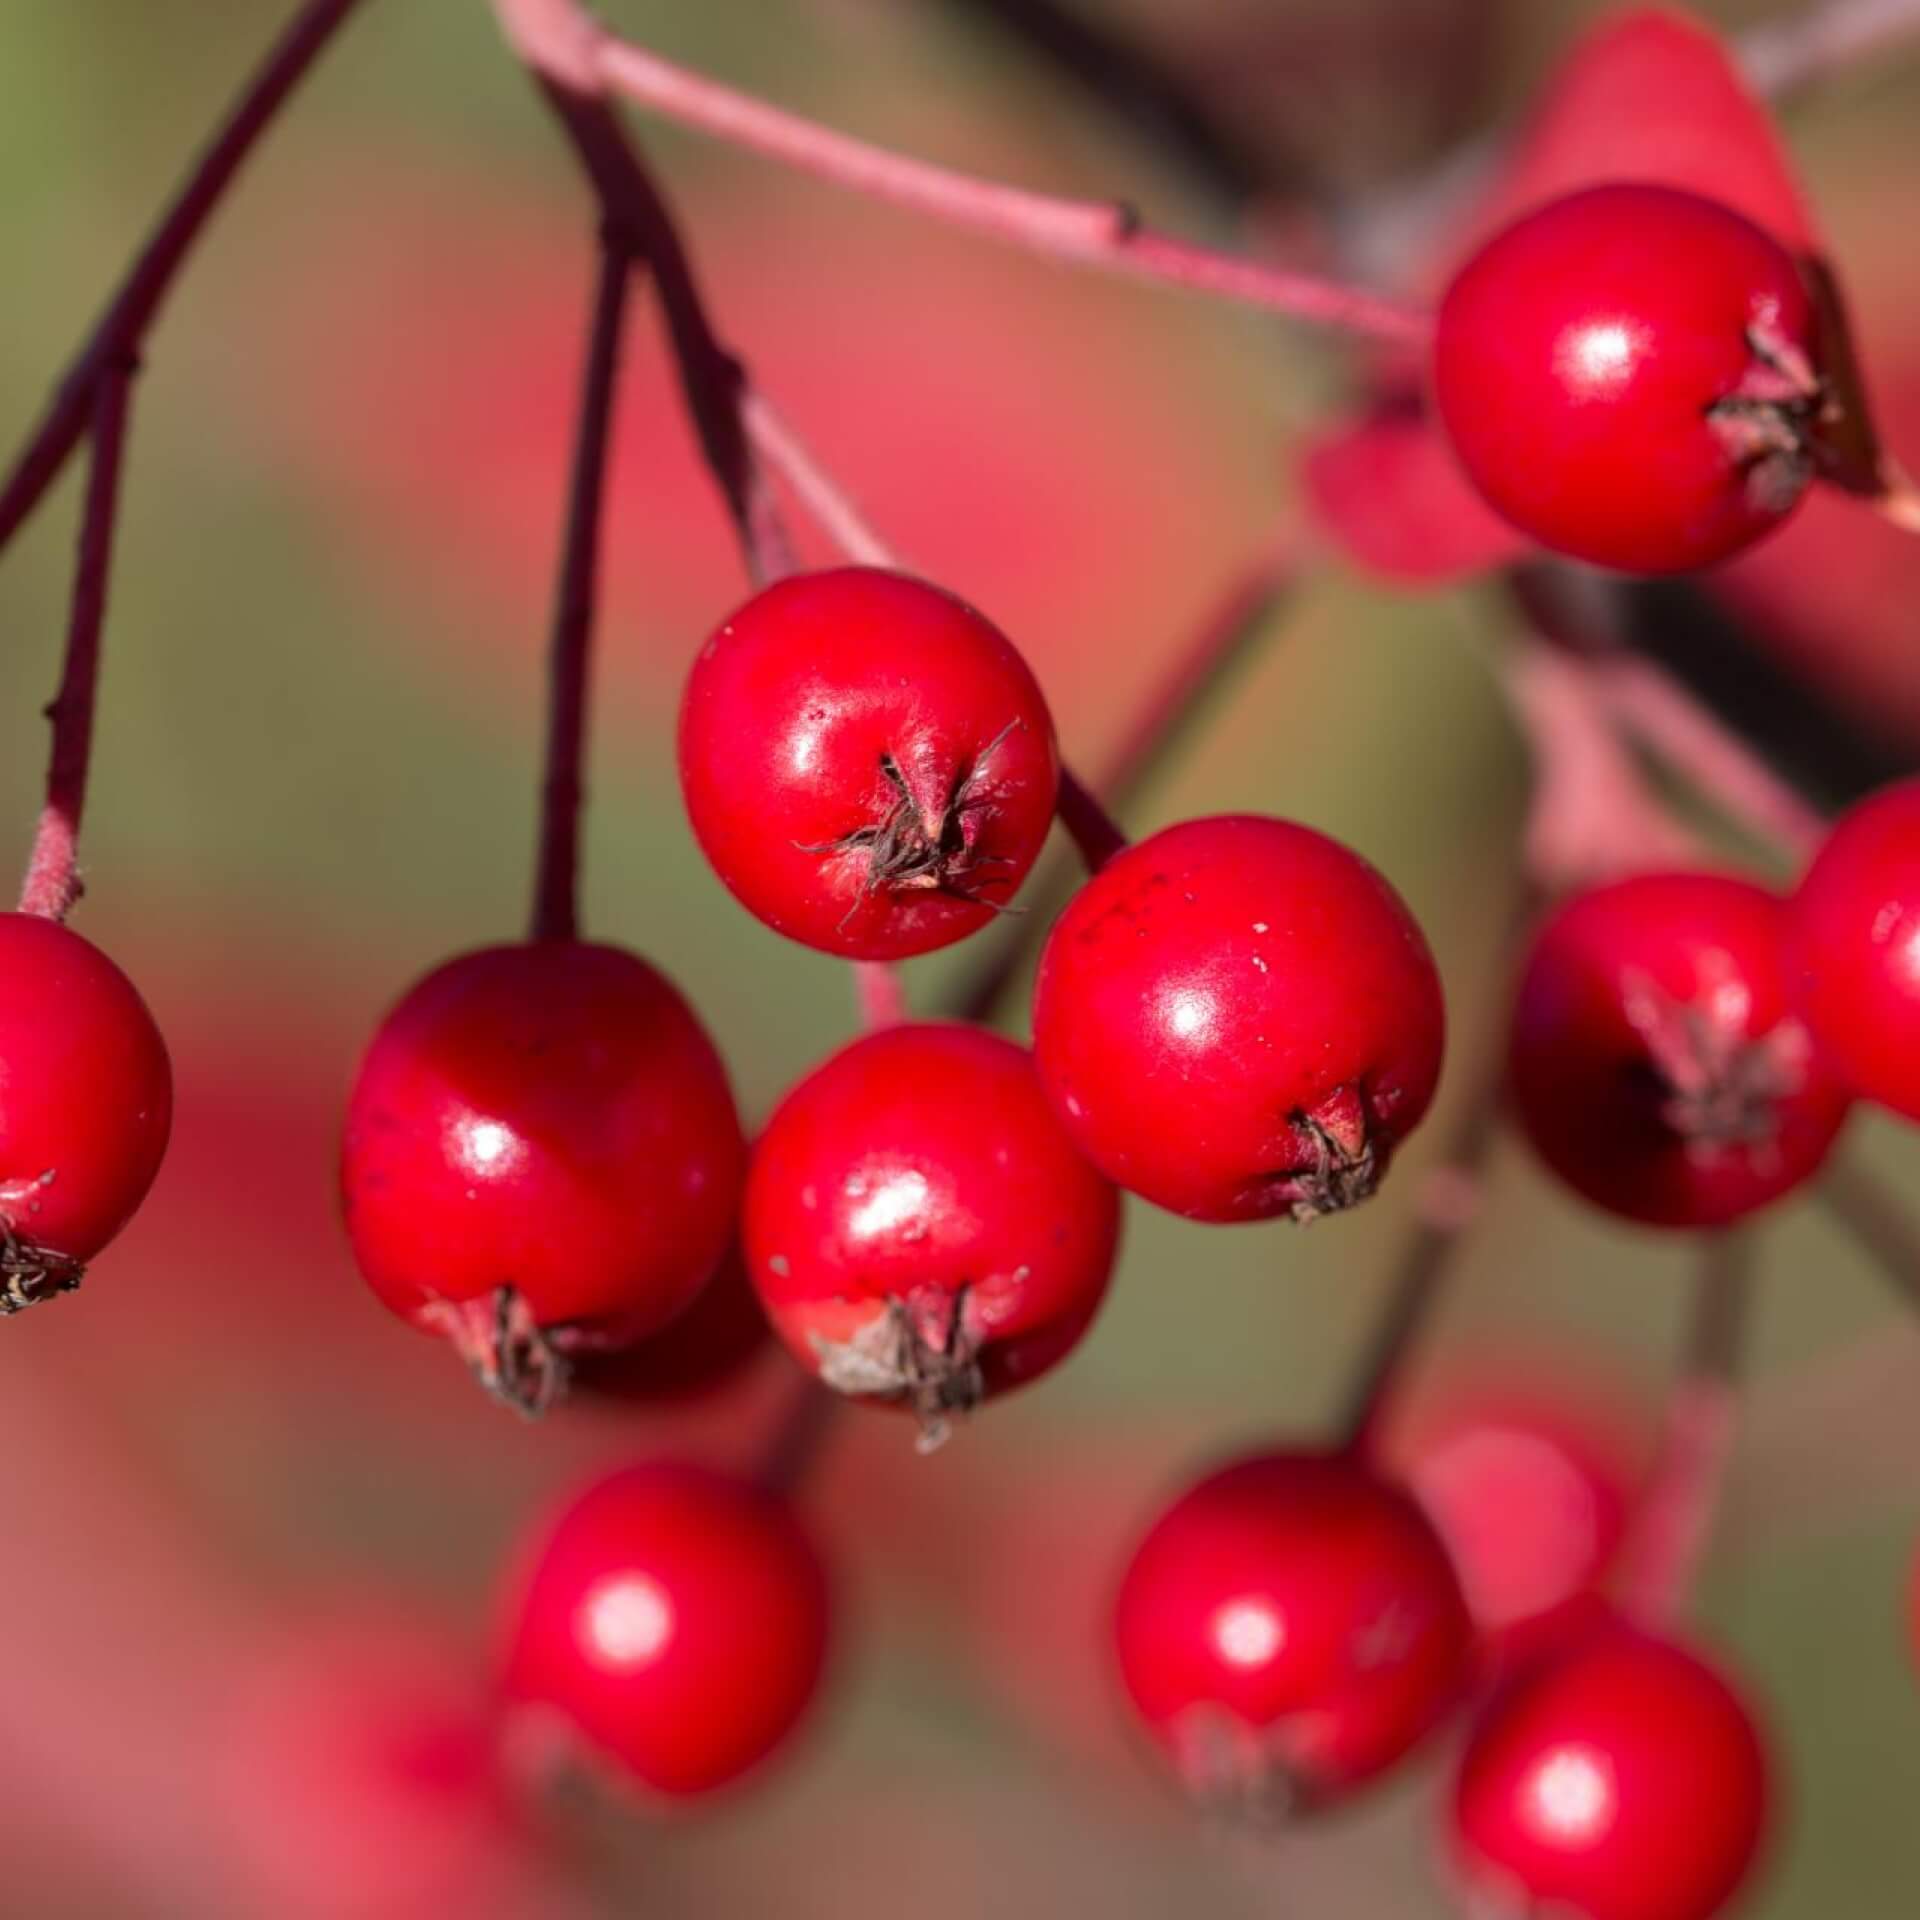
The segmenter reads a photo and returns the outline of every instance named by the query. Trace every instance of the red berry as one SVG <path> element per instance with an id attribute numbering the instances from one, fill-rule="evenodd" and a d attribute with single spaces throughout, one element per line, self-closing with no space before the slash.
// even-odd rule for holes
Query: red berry
<path id="1" fill-rule="evenodd" d="M 1037 1377 L 1066 1356 L 1086 1331 L 1105 1293 L 1119 1238 L 1119 1200 L 1115 1189 L 1079 1156 L 1044 1095 L 1028 1051 L 984 1029 L 913 1023 L 870 1034 L 830 1058 L 784 1097 L 756 1146 L 745 1202 L 743 1233 L 749 1272 L 776 1329 L 801 1362 L 839 1391 L 897 1401 L 920 1415 L 925 1445 L 943 1438 L 949 1415 Z"/>
<path id="2" fill-rule="evenodd" d="M 128 977 L 90 941 L 53 920 L 26 913 L 0 913 L 0 1156 L 0 1314 L 9 1314 L 78 1285 L 83 1267 L 121 1231 L 147 1194 L 161 1164 L 171 1126 L 172 1084 L 168 1052 L 149 1011 Z"/>
<path id="3" fill-rule="evenodd" d="M 1835 826 L 1813 861 L 1790 905 L 1789 944 L 1796 1001 L 1826 1058 L 1856 1093 L 1920 1121 L 1920 778 L 1887 787 L 1850 810 Z"/>
<path id="4" fill-rule="evenodd" d="M 1520 1384 L 1462 1399 L 1437 1411 L 1392 1451 L 1409 1487 L 1445 1541 L 1477 1625 L 1490 1634 L 1545 1616 L 1594 1586 L 1608 1569 L 1625 1533 L 1629 1477 L 1613 1434 L 1571 1410 L 1564 1399 Z"/>
<path id="5" fill-rule="evenodd" d="M 1568 195 L 1526 215 L 1485 244 L 1456 275 L 1438 311 L 1434 365 L 1436 404 L 1462 463 L 1491 504 L 1542 545 L 1597 564 L 1646 575 L 1686 571 L 1722 560 L 1784 521 L 1813 477 L 1813 432 L 1826 396 L 1815 362 L 1817 323 L 1797 266 L 1781 244 L 1742 215 L 1690 192 L 1653 184 L 1612 184 Z"/>
<path id="6" fill-rule="evenodd" d="M 1545 1163 L 1587 1200 L 1611 1212 L 1652 1225 L 1695 1228 L 1724 1225 L 1780 1198 L 1817 1171 L 1844 1120 L 1849 1102 L 1788 1003 L 1783 942 L 1788 914 L 1780 898 L 1745 879 L 1706 872 L 1638 876 L 1583 892 L 1562 906 L 1537 934 L 1522 977 L 1512 1036 L 1512 1087 L 1522 1126 Z"/>
<path id="7" fill-rule="evenodd" d="M 1491 1916 L 1579 1915 L 1581 1920 L 1704 1920 L 1721 1911 L 1748 1875 L 1762 1840 L 1768 1808 L 1767 1760 L 1751 1714 L 1728 1682 L 1708 1662 L 1674 1641 L 1614 1623 L 1518 1672 L 1494 1697 L 1480 1719 L 1461 1763 L 1452 1812 L 1454 1852 L 1467 1888 Z"/>
<path id="8" fill-rule="evenodd" d="M 1029 667 L 1002 634 L 971 607 L 930 584 L 885 570 L 849 567 L 788 578 L 756 594 L 707 641 L 687 681 L 678 734 L 679 775 L 693 828 L 714 870 L 742 903 L 774 929 L 813 948 L 856 959 L 896 959 L 949 945 L 986 923 L 1019 886 L 1041 849 L 1053 816 L 1059 771 L 1050 715 Z"/>
<path id="9" fill-rule="evenodd" d="M 785 1504 L 752 1482 L 689 1464 L 657 1463 L 628 1468 L 605 1478 L 567 1507 L 536 1549 L 513 1627 L 507 1674 L 508 1694 L 523 1707 L 549 1709 L 597 1758 L 652 1792 L 678 1798 L 702 1795 L 728 1784 L 766 1759 L 794 1730 L 817 1692 L 828 1648 L 828 1588 L 817 1554 Z"/>
<path id="10" fill-rule="evenodd" d="M 1199 1481 L 1156 1520 L 1126 1570 L 1117 1602 L 1116 1633 L 1122 1679 L 1135 1707 L 1196 1795 L 1256 1813 L 1316 1806 L 1377 1776 L 1407 1753 L 1457 1701 L 1467 1678 L 1473 1636 L 1467 1611 L 1443 1546 L 1413 1500 L 1350 1455 L 1275 1453 L 1244 1458 Z"/>
<path id="11" fill-rule="evenodd" d="M 738 1245 L 732 1245 L 691 1306 L 661 1330 L 622 1348 L 584 1351 L 572 1357 L 570 1391 L 616 1403 L 665 1403 L 696 1399 L 727 1384 L 768 1346 L 769 1322 L 747 1277 Z"/>
<path id="12" fill-rule="evenodd" d="M 672 985 L 639 957 L 603 944 L 545 942 L 475 950 L 429 973 L 386 1018 L 365 1055 L 348 1104 L 340 1173 L 346 1226 L 360 1270 L 385 1304 L 418 1327 L 450 1336 L 489 1388 L 526 1412 L 544 1409 L 564 1383 L 566 1347 L 620 1345 L 658 1329 L 687 1307 L 726 1250 L 746 1155 L 724 1067 L 696 1017 Z"/>
<path id="13" fill-rule="evenodd" d="M 1360 857 L 1315 830 L 1276 819 L 1244 815 L 1194 820 L 1169 828 L 1119 854 L 1081 889 L 1052 931 L 1042 957 L 1034 1008 L 1035 1053 L 1047 1087 L 1081 1149 L 1117 1183 L 1181 1215 L 1216 1221 L 1254 1220 L 1286 1212 L 1302 1220 L 1352 1204 L 1371 1192 L 1393 1149 L 1427 1111 L 1439 1073 L 1445 1032 L 1440 984 L 1421 930 L 1389 884 Z"/>

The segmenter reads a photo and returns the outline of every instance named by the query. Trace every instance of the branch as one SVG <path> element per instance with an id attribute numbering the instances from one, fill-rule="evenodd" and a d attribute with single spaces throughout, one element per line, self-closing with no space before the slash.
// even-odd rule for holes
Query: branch
<path id="1" fill-rule="evenodd" d="M 1757 91 L 1772 99 L 1799 93 L 1906 40 L 1920 37 L 1920 0 L 1818 0 L 1799 14 L 1751 29 L 1737 40 L 1737 49 L 1742 67 Z"/>
<path id="2" fill-rule="evenodd" d="M 901 155 L 838 132 L 699 76 L 607 31 L 574 0 L 494 0 L 512 40 L 528 63 L 550 80 L 586 94 L 614 91 L 662 116 L 816 177 L 1056 260 L 1072 262 L 1185 288 L 1348 332 L 1406 344 L 1426 340 L 1430 316 L 1370 293 L 1187 242 L 1149 229 L 1123 204 L 1064 199 L 984 179 Z"/>
<path id="3" fill-rule="evenodd" d="M 1732 1451 L 1738 1412 L 1737 1375 L 1750 1304 L 1753 1257 L 1752 1237 L 1737 1230 L 1715 1233 L 1704 1248 L 1693 1317 L 1680 1370 L 1669 1392 L 1660 1458 L 1623 1556 L 1620 1589 L 1623 1606 L 1636 1617 L 1657 1625 L 1672 1620 L 1685 1606 L 1703 1558 Z"/>
<path id="4" fill-rule="evenodd" d="M 5 547 L 40 501 L 85 433 L 97 388 L 111 369 L 138 358 L 141 345 L 187 255 L 253 148 L 308 69 L 360 0 L 308 0 L 296 13 L 239 97 L 142 249 L 129 272 L 60 381 L 52 403 L 0 488 L 0 549 Z"/>
<path id="5" fill-rule="evenodd" d="M 1535 777 L 1527 835 L 1527 868 L 1540 887 L 1557 890 L 1662 866 L 1697 864 L 1701 854 L 1697 841 L 1658 807 L 1605 717 L 1587 664 L 1532 638 L 1519 644 L 1505 670 L 1504 685 L 1517 721 L 1531 746 Z"/>
<path id="6" fill-rule="evenodd" d="M 1089 873 L 1097 873 L 1128 844 L 1127 837 L 1094 793 L 1063 763 L 1060 772 L 1056 809 L 1057 816 Z"/>
<path id="7" fill-rule="evenodd" d="M 599 551 L 606 469 L 632 261 L 621 239 L 609 231 L 601 239 L 551 646 L 549 732 L 531 930 L 532 939 L 569 940 L 577 938 L 579 841 L 589 677 L 597 600 Z"/>
<path id="8" fill-rule="evenodd" d="M 813 520 L 849 560 L 859 565 L 899 570 L 903 564 L 893 550 L 883 541 L 842 486 L 825 469 L 784 416 L 762 392 L 750 389 L 741 396 L 745 428 L 759 455 L 782 476 Z"/>
<path id="9" fill-rule="evenodd" d="M 89 773 L 100 656 L 134 364 L 123 358 L 109 362 L 95 382 L 91 426 L 91 457 L 62 677 L 55 699 L 46 710 L 53 731 L 45 798 L 20 899 L 20 911 L 62 921 L 78 899 L 77 845 Z"/>
<path id="10" fill-rule="evenodd" d="M 1910 1306 L 1920 1309 L 1920 1228 L 1911 1217 L 1894 1187 L 1857 1162 L 1835 1161 L 1823 1173 L 1817 1191 L 1821 1204 L 1878 1266 Z"/>

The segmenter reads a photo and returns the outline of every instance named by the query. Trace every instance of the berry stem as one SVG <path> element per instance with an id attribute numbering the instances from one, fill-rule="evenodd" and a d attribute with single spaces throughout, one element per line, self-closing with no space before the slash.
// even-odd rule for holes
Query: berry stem
<path id="1" fill-rule="evenodd" d="M 1308 556 L 1301 542 L 1285 537 L 1261 555 L 1221 593 L 1191 640 L 1175 653 L 1169 672 L 1144 702 L 1103 772 L 1098 788 L 1113 808 L 1123 811 L 1187 739 L 1207 709 L 1252 657 L 1279 606 L 1297 585 Z M 1055 869 L 1037 891 L 1032 911 L 1018 921 L 1012 936 L 991 949 L 955 1002 L 969 1021 L 989 1021 L 1037 940 L 1051 923 L 1071 884 L 1065 871 Z"/>
<path id="2" fill-rule="evenodd" d="M 185 259 L 254 147 L 305 73 L 361 0 L 310 0 L 296 11 L 198 159 L 60 381 L 50 405 L 0 487 L 0 548 L 4 548 L 44 496 L 87 430 L 99 386 L 134 359 Z"/>
<path id="3" fill-rule="evenodd" d="M 747 430 L 759 453 L 784 478 L 811 517 L 848 559 L 860 565 L 899 570 L 899 559 L 868 522 L 847 491 L 824 468 L 793 427 L 763 392 L 747 392 L 742 405 Z"/>
<path id="4" fill-rule="evenodd" d="M 61 683 L 47 711 L 53 735 L 45 798 L 20 899 L 20 910 L 61 922 L 81 895 L 76 850 L 89 772 L 100 655 L 128 416 L 135 363 L 124 357 L 108 364 L 95 385 L 90 434 L 92 448 Z"/>
<path id="5" fill-rule="evenodd" d="M 577 63 L 558 57 L 531 64 L 536 82 L 566 135 L 599 201 L 604 223 L 636 261 L 649 268 L 660 296 L 682 392 L 706 462 L 729 509 L 750 578 L 761 586 L 794 571 L 795 555 L 743 418 L 749 383 L 744 365 L 715 332 L 672 213 L 594 77 Z M 572 0 L 495 0 L 496 13 L 511 44 L 522 49 L 530 40 L 552 52 L 556 33 L 562 42 L 585 21 L 568 26 Z"/>
<path id="6" fill-rule="evenodd" d="M 1753 28 L 1738 41 L 1741 64 L 1755 89 L 1773 100 L 1807 89 L 1906 40 L 1920 36 L 1920 0 L 1820 0 L 1795 15 Z"/>
<path id="7" fill-rule="evenodd" d="M 1356 288 L 1200 246 L 1147 228 L 1124 204 L 1059 198 L 987 180 L 910 158 L 846 135 L 695 74 L 605 30 L 574 0 L 495 0 L 509 37 L 524 59 L 540 73 L 584 92 L 613 91 L 669 119 L 816 177 L 1039 254 L 1185 288 L 1362 336 L 1402 343 L 1424 342 L 1430 328 L 1429 316 Z"/>
<path id="8" fill-rule="evenodd" d="M 1827 1212 L 1871 1258 L 1911 1306 L 1920 1309 L 1920 1230 L 1890 1183 L 1857 1162 L 1836 1160 L 1824 1171 L 1817 1194 Z"/>
<path id="9" fill-rule="evenodd" d="M 621 343 L 632 261 L 622 239 L 610 229 L 601 237 L 551 647 L 549 731 L 531 931 L 533 939 L 572 940 L 577 936 L 580 821 L 584 794 L 583 768 L 606 468 L 619 375 Z"/>
<path id="10" fill-rule="evenodd" d="M 1619 1589 L 1625 1610 L 1652 1625 L 1670 1624 L 1685 1608 L 1703 1558 L 1732 1450 L 1738 1412 L 1737 1376 L 1750 1308 L 1754 1242 L 1746 1233 L 1722 1231 L 1710 1237 L 1703 1252 L 1693 1313 L 1679 1372 L 1668 1394 L 1659 1458 L 1623 1555 Z"/>
<path id="11" fill-rule="evenodd" d="M 1487 1043 L 1443 1156 L 1424 1176 L 1414 1199 L 1415 1230 L 1403 1251 L 1382 1312 L 1351 1385 L 1338 1427 L 1345 1451 L 1364 1456 L 1372 1452 L 1402 1390 L 1414 1352 L 1438 1308 L 1458 1250 L 1480 1212 L 1485 1171 L 1498 1131 L 1506 1080 L 1505 1055 L 1496 1038 Z M 1523 878 L 1517 885 L 1509 918 L 1497 950 L 1508 967 L 1542 901 L 1536 889 Z M 1502 997 L 1498 1015 L 1504 1019 L 1508 998 Z"/>
<path id="12" fill-rule="evenodd" d="M 859 961 L 853 963 L 856 999 L 863 1027 L 870 1032 L 902 1022 L 908 1017 L 908 1009 L 898 969 L 892 963 L 880 961 Z"/>
<path id="13" fill-rule="evenodd" d="M 1126 836 L 1094 793 L 1064 764 L 1061 769 L 1056 809 L 1057 816 L 1075 846 L 1089 874 L 1097 872 L 1129 843 Z"/>
<path id="14" fill-rule="evenodd" d="M 792 1497 L 820 1458 L 826 1441 L 836 1425 L 845 1398 L 820 1384 L 809 1375 L 796 1369 L 772 1418 L 768 1435 L 758 1450 L 752 1475 L 766 1491 L 782 1497 Z"/>

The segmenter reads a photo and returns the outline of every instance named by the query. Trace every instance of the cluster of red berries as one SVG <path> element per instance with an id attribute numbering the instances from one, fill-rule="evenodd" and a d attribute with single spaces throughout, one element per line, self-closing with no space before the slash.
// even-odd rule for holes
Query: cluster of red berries
<path id="1" fill-rule="evenodd" d="M 339 1166 L 346 1231 L 365 1281 L 394 1314 L 452 1343 L 491 1393 L 529 1415 L 552 1407 L 573 1377 L 614 1396 L 696 1391 L 751 1353 L 766 1326 L 826 1389 L 911 1415 L 929 1447 L 982 1402 L 1060 1365 L 1092 1326 L 1116 1263 L 1124 1192 L 1196 1222 L 1313 1221 L 1365 1201 L 1434 1100 L 1445 1043 L 1442 985 L 1421 930 L 1387 881 L 1353 851 L 1297 822 L 1234 814 L 1099 847 L 1040 953 L 1030 1049 L 962 1021 L 885 1023 L 830 1055 L 784 1096 L 749 1147 L 721 1056 L 685 996 L 641 957 L 569 935 L 474 950 L 429 973 L 386 1016 L 358 1068 Z M 1147 1527 L 1120 1580 L 1113 1625 L 1120 1678 L 1139 1718 L 1196 1797 L 1257 1820 L 1338 1804 L 1392 1770 L 1459 1710 L 1473 1708 L 1453 1781 L 1452 1867 L 1478 1911 L 1602 1920 L 1711 1920 L 1744 1881 L 1766 1836 L 1770 1763 L 1742 1691 L 1663 1625 L 1597 1599 L 1625 1504 L 1551 1437 L 1479 1429 L 1392 1470 L 1370 1440 L 1253 1452 L 1193 1481 Z M 1549 196 L 1498 227 L 1451 276 L 1435 325 L 1429 391 L 1459 466 L 1498 514 L 1551 551 L 1643 575 L 1710 565 L 1784 522 L 1817 476 L 1869 492 L 1874 465 L 1835 300 L 1798 225 L 1680 180 L 1618 178 Z M 1920 780 L 1882 791 L 1839 822 L 1791 894 L 1726 873 L 1649 873 L 1576 892 L 1533 933 L 1513 1007 L 1508 1078 L 1516 1118 L 1546 1167 L 1588 1203 L 1652 1228 L 1725 1229 L 1806 1184 L 1862 1099 L 1920 1122 Z M 1066 800 L 1050 711 L 1021 654 L 971 606 L 900 572 L 850 566 L 783 579 L 740 607 L 698 654 L 679 715 L 678 770 L 693 831 L 719 879 L 767 926 L 817 951 L 882 966 L 952 945 L 1009 912 Z M 668 1460 L 626 1468 L 583 1492 L 531 1545 L 513 1587 L 504 1683 L 525 1746 L 670 1800 L 711 1794 L 759 1765 L 793 1733 L 819 1691 L 834 1627 L 826 1572 L 782 1491 L 767 1480 Z M 125 975 L 54 918 L 0 915 L 0 1314 L 68 1290 L 141 1204 L 166 1147 L 172 1083 L 160 1033 Z M 1486 1475 L 1538 1532 L 1517 1572 L 1484 1530 Z M 1578 1531 L 1553 1530 L 1569 1483 L 1585 1502 Z"/>

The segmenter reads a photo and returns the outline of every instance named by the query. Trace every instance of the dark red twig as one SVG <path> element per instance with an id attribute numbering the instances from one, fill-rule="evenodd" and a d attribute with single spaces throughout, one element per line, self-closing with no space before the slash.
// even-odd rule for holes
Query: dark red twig
<path id="1" fill-rule="evenodd" d="M 91 415 L 91 455 L 62 678 L 57 694 L 47 710 L 52 738 L 45 802 L 37 828 L 20 901 L 20 910 L 62 921 L 82 892 L 77 867 L 77 842 L 84 809 L 90 761 L 100 658 L 134 364 L 120 357 L 103 368 L 94 385 Z"/>
<path id="2" fill-rule="evenodd" d="M 1733 1446 L 1738 1414 L 1737 1377 L 1751 1298 L 1753 1242 L 1738 1230 L 1713 1234 L 1703 1252 L 1694 1311 L 1679 1370 L 1668 1395 L 1660 1456 L 1622 1559 L 1618 1590 L 1623 1606 L 1634 1616 L 1656 1624 L 1672 1620 L 1686 1608 L 1707 1545 Z"/>
<path id="3" fill-rule="evenodd" d="M 1062 766 L 1056 806 L 1057 816 L 1089 872 L 1097 872 L 1127 845 L 1127 837 L 1092 791 L 1068 767 Z"/>
<path id="4" fill-rule="evenodd" d="M 1920 1229 L 1893 1187 L 1857 1162 L 1837 1161 L 1823 1173 L 1817 1190 L 1822 1205 L 1877 1265 L 1907 1303 L 1920 1310 Z"/>
<path id="5" fill-rule="evenodd" d="M 0 549 L 8 543 L 34 509 L 86 431 L 102 376 L 138 356 L 140 346 L 185 258 L 258 141 L 313 62 L 361 0 L 309 0 L 295 14 L 244 89 L 176 195 L 59 384 L 51 404 L 0 488 Z"/>
<path id="6" fill-rule="evenodd" d="M 606 470 L 632 261 L 623 241 L 611 230 L 602 236 L 581 398 L 551 650 L 549 731 L 532 923 L 533 939 L 571 940 L 577 935 L 580 816 L 584 794 L 583 767 Z"/>

